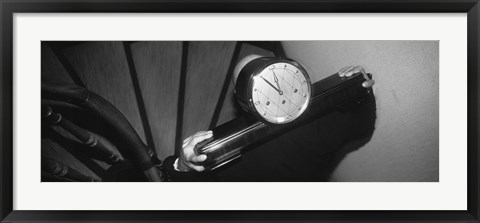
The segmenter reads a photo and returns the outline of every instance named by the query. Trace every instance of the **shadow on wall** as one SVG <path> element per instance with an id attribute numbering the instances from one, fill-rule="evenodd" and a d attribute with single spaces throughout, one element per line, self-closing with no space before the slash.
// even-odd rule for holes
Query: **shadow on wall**
<path id="1" fill-rule="evenodd" d="M 377 113 L 375 131 L 370 140 L 360 149 L 347 154 L 338 164 L 331 176 L 331 181 L 370 182 L 402 181 L 415 182 L 437 182 L 439 178 L 439 41 L 287 41 L 282 43 L 287 57 L 300 61 L 308 69 L 313 82 L 317 81 L 337 71 L 344 66 L 355 65 L 362 65 L 368 73 L 372 73 L 376 83 L 373 87 L 375 94 Z"/>
<path id="2" fill-rule="evenodd" d="M 325 177 L 326 179 L 330 179 L 333 172 L 340 163 L 348 154 L 352 152 L 360 149 L 370 141 L 374 133 L 375 129 L 375 124 L 377 116 L 377 112 L 375 96 L 376 95 L 372 94 L 367 97 L 363 100 L 361 105 L 352 110 L 352 121 L 357 123 L 354 124 L 363 127 L 361 128 L 356 128 L 349 136 L 349 141 L 344 144 L 341 148 L 333 153 L 331 161 L 330 166 L 326 168 Z"/>

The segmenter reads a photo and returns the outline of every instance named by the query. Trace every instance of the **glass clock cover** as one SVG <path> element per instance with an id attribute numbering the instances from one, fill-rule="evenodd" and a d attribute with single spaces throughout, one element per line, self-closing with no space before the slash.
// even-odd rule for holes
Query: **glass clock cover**
<path id="1" fill-rule="evenodd" d="M 304 112 L 307 107 L 310 100 L 310 82 L 308 76 L 303 69 L 297 65 L 286 62 L 280 62 L 272 63 L 254 76 L 251 91 L 251 102 L 258 115 L 270 123 L 280 124 L 287 123 L 296 119 Z"/>

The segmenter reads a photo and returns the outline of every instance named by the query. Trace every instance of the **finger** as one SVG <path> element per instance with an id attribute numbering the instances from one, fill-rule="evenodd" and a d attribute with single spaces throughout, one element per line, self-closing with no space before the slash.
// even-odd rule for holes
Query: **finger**
<path id="1" fill-rule="evenodd" d="M 205 140 L 213 136 L 212 132 L 210 131 L 208 134 L 196 136 L 197 137 L 193 137 L 189 144 L 190 145 L 194 146 L 200 142 Z"/>
<path id="2" fill-rule="evenodd" d="M 363 67 L 361 67 L 361 72 L 363 75 L 365 79 L 370 80 L 371 78 L 365 71 Z"/>
<path id="3" fill-rule="evenodd" d="M 182 144 L 182 148 L 184 148 L 189 145 L 189 144 L 193 138 L 195 136 L 190 136 L 192 137 L 189 137 L 187 141 Z"/>
<path id="4" fill-rule="evenodd" d="M 348 72 L 351 68 L 352 70 L 353 66 L 350 66 L 342 68 L 339 72 L 339 76 L 341 77 L 344 77 L 346 72 Z"/>
<path id="5" fill-rule="evenodd" d="M 201 172 L 205 170 L 205 167 L 201 166 L 194 165 L 192 164 L 188 164 L 189 167 L 194 170 L 198 172 Z"/>
<path id="6" fill-rule="evenodd" d="M 338 73 L 339 75 L 343 73 L 346 69 L 348 69 L 349 66 L 344 66 L 346 67 L 341 68 Z"/>
<path id="7" fill-rule="evenodd" d="M 365 74 L 365 72 L 362 66 L 355 66 L 355 67 L 351 69 L 345 73 L 345 76 L 348 77 L 352 76 L 353 74 L 360 73 Z"/>
<path id="8" fill-rule="evenodd" d="M 182 148 L 183 148 L 190 142 L 193 137 L 201 135 L 207 134 L 212 131 L 200 131 L 196 133 L 195 134 L 190 136 L 183 141 Z"/>
<path id="9" fill-rule="evenodd" d="M 211 133 L 213 131 L 209 130 L 211 131 L 200 131 L 194 134 L 193 137 L 198 136 L 199 136 Z"/>
<path id="10" fill-rule="evenodd" d="M 183 143 L 183 147 L 185 147 L 187 143 L 191 140 L 193 136 L 189 136 L 188 138 L 184 139 Z"/>
<path id="11" fill-rule="evenodd" d="M 375 82 L 376 81 L 369 79 L 371 80 L 367 80 L 362 83 L 362 86 L 365 88 L 369 88 L 373 86 Z"/>
<path id="12" fill-rule="evenodd" d="M 344 76 L 346 77 L 350 77 L 351 76 L 355 73 L 357 72 L 357 66 L 352 66 L 351 68 L 344 72 Z"/>
<path id="13" fill-rule="evenodd" d="M 361 74 L 365 75 L 365 71 L 363 67 L 361 66 L 357 66 L 352 70 L 353 74 L 357 73 L 361 73 Z"/>
<path id="14" fill-rule="evenodd" d="M 359 66 L 359 70 L 362 74 L 366 75 L 366 73 L 363 67 L 361 66 Z"/>
<path id="15" fill-rule="evenodd" d="M 201 154 L 203 155 L 196 156 L 192 156 L 190 160 L 192 162 L 199 163 L 205 161 L 207 157 L 205 154 Z"/>

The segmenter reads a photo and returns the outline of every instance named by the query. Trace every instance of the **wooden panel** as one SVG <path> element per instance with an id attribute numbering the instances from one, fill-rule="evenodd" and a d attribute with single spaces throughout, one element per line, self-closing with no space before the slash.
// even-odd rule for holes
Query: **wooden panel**
<path id="1" fill-rule="evenodd" d="M 67 83 L 73 83 L 73 81 L 60 62 L 54 53 L 51 48 L 44 43 L 42 43 L 41 48 L 41 81 L 44 82 Z"/>
<path id="2" fill-rule="evenodd" d="M 182 136 L 184 138 L 198 131 L 207 130 L 208 128 L 224 82 L 236 42 L 222 42 L 216 41 L 214 42 L 190 42 L 189 47 L 187 66 L 187 78 L 185 99 L 183 127 Z"/>
<path id="3" fill-rule="evenodd" d="M 147 114 L 152 132 L 158 156 L 162 159 L 174 154 L 178 98 L 182 51 L 182 43 L 171 41 L 163 42 L 138 42 L 131 45 L 132 55 L 139 81 L 140 88 L 142 92 Z"/>
<path id="4" fill-rule="evenodd" d="M 65 56 L 78 74 L 88 89 L 102 96 L 116 107 L 127 119 L 132 125 L 145 143 L 145 137 L 135 95 L 122 41 L 120 42 L 90 42 L 65 49 Z"/>
<path id="5" fill-rule="evenodd" d="M 219 117 L 217 124 L 217 126 L 234 119 L 238 117 L 238 115 L 244 112 L 237 104 L 236 99 L 234 93 L 234 85 L 232 80 L 230 83 Z M 253 46 L 247 43 L 243 43 L 241 48 L 237 62 L 247 56 L 251 54 L 257 54 L 263 56 L 275 56 L 272 52 Z"/>

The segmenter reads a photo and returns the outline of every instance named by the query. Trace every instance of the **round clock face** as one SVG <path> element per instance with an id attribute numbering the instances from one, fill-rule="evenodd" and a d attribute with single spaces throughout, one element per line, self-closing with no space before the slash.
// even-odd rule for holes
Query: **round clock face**
<path id="1" fill-rule="evenodd" d="M 310 81 L 304 69 L 287 62 L 278 62 L 269 65 L 256 75 L 253 78 L 253 84 L 251 90 L 251 101 L 256 111 L 262 118 L 271 123 L 282 124 L 292 121 L 299 117 L 306 109 L 310 100 Z"/>

